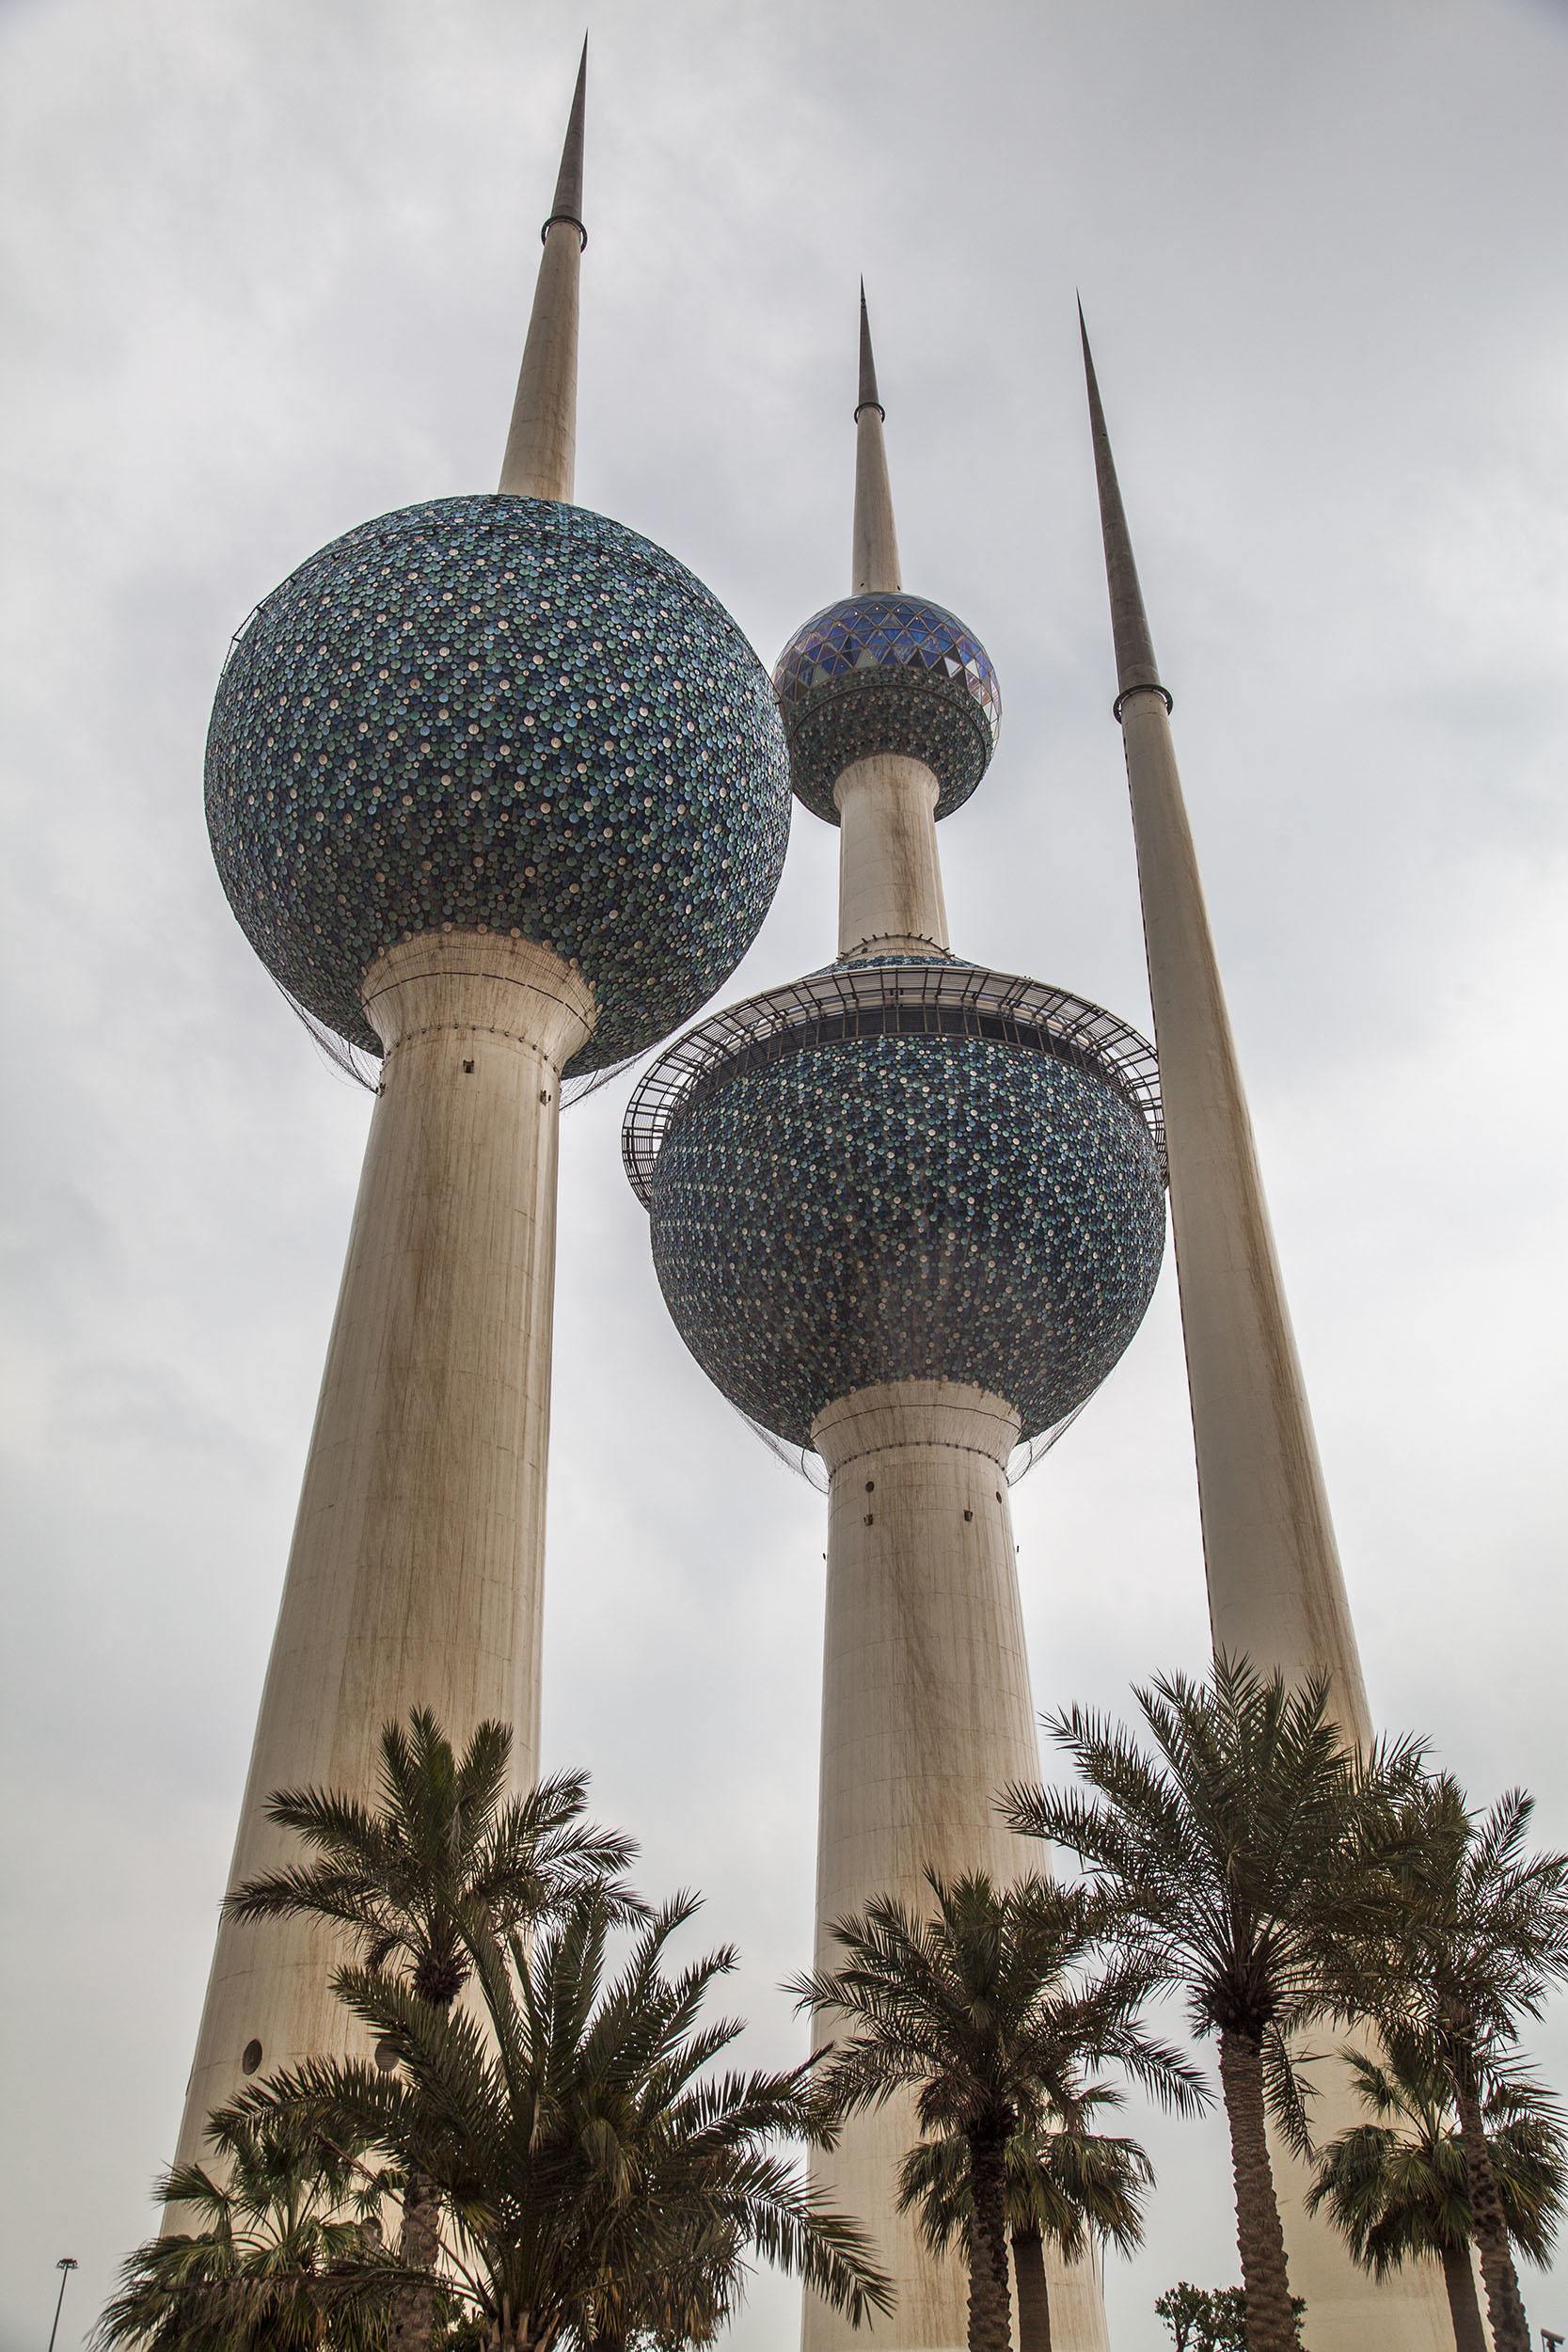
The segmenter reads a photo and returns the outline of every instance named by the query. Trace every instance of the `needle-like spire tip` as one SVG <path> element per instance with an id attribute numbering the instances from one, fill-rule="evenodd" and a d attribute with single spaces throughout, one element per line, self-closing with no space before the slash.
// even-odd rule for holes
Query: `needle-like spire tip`
<path id="1" fill-rule="evenodd" d="M 902 583 L 883 434 L 885 412 L 879 398 L 863 278 L 861 282 L 858 399 L 856 409 L 856 464 L 851 580 L 853 594 L 895 593 Z"/>
<path id="2" fill-rule="evenodd" d="M 1118 700 L 1135 690 L 1149 689 L 1165 693 L 1159 676 L 1102 407 L 1081 299 L 1078 310 L 1095 460 L 1118 684 Z"/>
<path id="3" fill-rule="evenodd" d="M 568 223 L 578 228 L 584 248 L 588 240 L 583 215 L 583 168 L 588 40 L 586 32 L 551 210 L 543 226 L 542 235 L 557 223 Z"/>
<path id="4" fill-rule="evenodd" d="M 885 411 L 879 399 L 869 325 L 863 277 L 860 280 L 860 332 L 858 398 L 855 413 L 857 420 L 863 409 L 875 407 L 885 420 Z"/>
<path id="5" fill-rule="evenodd" d="M 579 259 L 587 242 L 582 208 L 587 42 L 585 38 L 551 211 L 542 228 L 543 248 L 499 486 L 502 493 L 571 503 L 575 480 Z M 557 238 L 551 232 L 558 225 L 576 233 Z"/>

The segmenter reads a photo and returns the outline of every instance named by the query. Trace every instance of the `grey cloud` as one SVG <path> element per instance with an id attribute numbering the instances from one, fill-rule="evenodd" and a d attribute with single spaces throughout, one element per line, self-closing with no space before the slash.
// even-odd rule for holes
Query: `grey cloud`
<path id="1" fill-rule="evenodd" d="M 1279 9 L 1132 0 L 1087 11 L 909 0 L 896 10 L 594 0 L 580 492 L 691 562 L 768 655 L 847 578 L 855 278 L 870 284 L 906 564 L 988 640 L 1007 707 L 992 775 L 942 835 L 958 946 L 1148 1018 L 1070 296 L 1083 286 L 1160 647 L 1375 1700 L 1389 1723 L 1427 1727 L 1482 1794 L 1518 1777 L 1540 1791 L 1542 1834 L 1568 1839 L 1561 1749 L 1563 1090 L 1555 1074 L 1563 975 L 1568 501 L 1560 222 L 1567 213 L 1568 18 L 1511 0 Z M 365 516 L 494 477 L 581 13 L 564 3 L 57 0 L 0 11 L 0 259 L 11 327 L 5 424 L 6 1106 L 10 1298 L 0 1438 L 9 1492 L 7 2106 L 24 2120 L 0 2211 L 0 2352 L 46 2334 L 57 2252 L 79 2254 L 61 2352 L 81 2342 L 173 2137 L 362 1146 L 367 1098 L 323 1069 L 227 915 L 199 820 L 205 714 L 230 632 L 293 563 Z M 704 1929 L 739 1941 L 757 2058 L 800 2046 L 779 1981 L 804 1960 L 811 1908 L 823 1505 L 768 1457 L 684 1355 L 663 1312 L 616 1146 L 626 1079 L 571 1112 L 564 1139 L 545 1712 L 548 1760 L 591 1765 L 601 1808 L 643 1837 L 648 1883 L 705 1888 Z M 1168 1269 L 1145 1328 L 1107 1390 L 1016 1496 L 1037 1695 L 1118 1705 L 1134 1676 L 1202 1657 L 1207 1629 L 1174 1289 Z M 1145 2254 L 1110 2282 L 1117 2344 L 1155 2352 L 1152 2296 L 1176 2275 L 1235 2276 L 1223 2138 L 1149 2120 L 1164 2179 Z M 833 841 L 800 815 L 781 898 L 731 993 L 821 962 L 832 946 Z M 792 2291 L 764 2280 L 735 2336 L 743 2352 L 793 2332 Z M 1568 2082 L 1568 2031 L 1554 2012 L 1542 2061 Z"/>

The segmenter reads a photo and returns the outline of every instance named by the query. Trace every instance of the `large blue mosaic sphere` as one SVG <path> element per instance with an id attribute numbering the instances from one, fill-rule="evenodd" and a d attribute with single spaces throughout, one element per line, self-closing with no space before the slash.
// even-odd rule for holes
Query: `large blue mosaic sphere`
<path id="1" fill-rule="evenodd" d="M 541 942 L 581 971 L 594 987 L 601 1017 L 572 1069 L 590 1072 L 642 1051 L 691 1015 L 729 975 L 759 930 L 782 871 L 788 828 L 787 762 L 768 678 L 735 621 L 680 562 L 621 524 L 567 504 L 495 494 L 429 501 L 359 527 L 308 560 L 260 607 L 223 672 L 207 744 L 207 815 L 218 873 L 243 930 L 275 977 L 315 1017 L 358 1046 L 377 1050 L 359 1001 L 367 968 L 396 943 L 435 930 L 487 930 Z"/>
<path id="2" fill-rule="evenodd" d="M 899 593 L 862 595 L 832 605 L 807 622 L 786 646 L 775 668 L 774 683 L 788 741 L 794 791 L 808 808 L 830 822 L 839 822 L 832 788 L 848 765 L 875 754 L 895 753 L 914 756 L 932 770 L 939 781 L 938 818 L 946 816 L 971 796 L 989 764 L 1000 728 L 1001 702 L 996 674 L 982 644 L 953 613 L 928 600 Z"/>
<path id="3" fill-rule="evenodd" d="M 822 1036 L 806 1042 L 773 1037 L 696 1081 L 669 1115 L 646 1184 L 654 1261 L 666 1303 L 688 1346 L 721 1391 L 747 1415 L 792 1445 L 810 1446 L 813 1422 L 826 1406 L 866 1385 L 919 1376 L 972 1383 L 1011 1403 L 1027 1439 L 1055 1425 L 1091 1394 L 1126 1349 L 1147 1309 L 1161 1264 L 1164 1229 L 1163 1160 L 1143 1110 L 1095 1067 L 996 1036 L 909 1032 Z"/>

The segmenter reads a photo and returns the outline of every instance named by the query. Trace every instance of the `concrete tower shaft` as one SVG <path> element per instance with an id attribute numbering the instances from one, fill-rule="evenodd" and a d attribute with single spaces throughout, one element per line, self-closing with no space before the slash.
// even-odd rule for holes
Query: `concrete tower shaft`
<path id="1" fill-rule="evenodd" d="M 994 672 L 980 643 L 945 608 L 904 593 L 885 446 L 885 410 L 879 398 L 863 282 L 860 294 L 855 471 L 850 597 L 813 617 L 785 649 L 775 670 L 798 796 L 816 814 L 840 826 L 839 955 L 925 956 L 948 950 L 949 930 L 934 826 L 976 787 L 993 750 L 1001 716 Z"/>
<path id="2" fill-rule="evenodd" d="M 901 754 L 876 754 L 854 763 L 838 780 L 833 792 L 840 816 L 838 954 L 842 957 L 903 955 L 922 956 L 949 949 L 950 941 L 935 822 L 939 780 L 922 761 Z"/>
<path id="3" fill-rule="evenodd" d="M 393 946 L 363 975 L 361 1011 L 383 1049 L 382 1072 L 231 1866 L 231 1886 L 292 1860 L 293 1840 L 265 1818 L 273 1790 L 309 1786 L 373 1789 L 380 1729 L 416 1704 L 430 1707 L 456 1743 L 487 1717 L 513 1724 L 518 1785 L 536 1776 L 561 1084 L 563 1067 L 591 1039 L 598 1010 L 593 988 L 552 950 L 526 939 L 444 929 Z M 366 2041 L 327 1990 L 339 1947 L 320 1925 L 296 1919 L 241 1924 L 221 1922 L 179 2141 L 179 2162 L 197 2160 L 208 2115 L 249 2076 Z M 508 453 L 543 498 L 570 498 L 575 409 L 578 227 L 551 219 L 545 246 Z M 562 178 L 576 154 L 575 209 L 579 211 L 584 70 L 579 69 Z"/>
<path id="4" fill-rule="evenodd" d="M 374 1788 L 380 1728 L 416 1703 L 430 1707 L 456 1742 L 487 1717 L 513 1724 L 518 1785 L 536 1774 L 561 1072 L 594 1024 L 593 992 L 532 942 L 430 935 L 391 951 L 367 978 L 367 1006 L 386 1051 L 230 1870 L 230 1885 L 293 1862 L 296 1841 L 265 1820 L 266 1800 L 278 1788 Z M 331 1997 L 327 1980 L 341 1952 L 329 1933 L 303 1920 L 240 1924 L 221 1923 L 182 2127 L 178 2161 L 196 2160 L 208 2115 L 250 2075 L 330 2051 L 363 2050 L 366 2037 Z"/>
<path id="5" fill-rule="evenodd" d="M 1164 1232 L 1152 1057 L 1118 1022 L 1075 998 L 949 960 L 851 961 L 712 1017 L 657 1059 L 633 1098 L 624 1136 L 629 1174 L 649 1208 L 655 1265 L 673 1319 L 707 1374 L 744 1412 L 825 1463 L 830 1486 L 815 1964 L 832 1965 L 832 1921 L 882 1892 L 922 1907 L 927 1865 L 949 1876 L 980 1867 L 1004 1879 L 1039 1863 L 998 1820 L 995 1793 L 1039 1771 L 1006 1467 L 1019 1438 L 1060 1423 L 1105 1377 L 1132 1336 L 1153 1288 Z M 895 2202 L 896 2159 L 919 2135 L 911 2101 L 854 2122 L 817 2170 L 826 2194 L 865 2220 L 901 2288 L 893 2352 L 953 2352 L 966 2341 L 963 2265 L 931 2258 Z M 1098 2277 L 1052 2262 L 1055 2341 L 1063 2352 L 1098 2352 L 1106 2342 Z M 804 2338 L 810 2352 L 848 2352 L 850 2330 L 809 2297 Z"/>
<path id="6" fill-rule="evenodd" d="M 1262 1186 L 1259 1160 L 1171 735 L 1171 698 L 1159 675 L 1087 337 L 1079 312 L 1118 678 L 1117 703 L 1129 784 L 1166 1130 L 1171 1203 L 1213 1646 L 1291 1678 L 1326 1672 L 1342 1731 L 1363 1746 L 1372 1739 L 1371 1719 L 1307 1400 Z M 1441 2284 L 1414 2264 L 1375 2283 L 1357 2268 L 1326 2217 L 1308 2218 L 1302 2207 L 1310 2177 L 1277 2139 L 1271 2149 L 1284 2213 L 1291 2287 L 1307 2300 L 1309 2352 L 1435 2352 L 1452 2343 Z M 1368 2120 L 1343 2074 L 1322 2082 L 1313 2128 L 1321 2139 Z"/>
<path id="7" fill-rule="evenodd" d="M 856 409 L 856 466 L 852 535 L 851 588 L 854 595 L 897 593 L 903 586 L 884 437 L 885 412 L 879 392 L 863 278 L 860 290 L 860 347 Z"/>
<path id="8" fill-rule="evenodd" d="M 813 1434 L 830 1475 L 815 1968 L 832 1969 L 841 1957 L 830 1923 L 889 1892 L 918 1912 L 928 1904 L 927 1867 L 947 1878 L 983 1868 L 999 1883 L 1039 1867 L 1038 1851 L 1005 1830 L 994 1797 L 1010 1775 L 1037 1776 L 1038 1752 L 1006 1469 L 1020 1425 L 1005 1400 L 961 1383 L 906 1380 L 859 1391 L 819 1416 Z M 813 2180 L 832 2204 L 863 2217 L 900 2291 L 896 2312 L 878 2329 L 898 2352 L 955 2352 L 968 2341 L 964 2265 L 931 2258 L 912 2215 L 897 2213 L 893 2190 L 901 2156 L 920 2137 L 911 2100 L 904 2096 L 849 2124 L 833 2151 L 813 2157 Z M 1054 2352 L 1109 2352 L 1101 2280 L 1094 2259 L 1065 2265 L 1053 2247 L 1046 2254 Z M 859 2339 L 837 2313 L 807 2296 L 802 2352 L 847 2352 Z M 832 2039 L 832 2022 L 821 2020 L 818 2042 Z"/>
<path id="9" fill-rule="evenodd" d="M 359 528 L 306 564 L 255 612 L 221 677 L 208 748 L 206 802 L 214 855 L 236 917 L 277 980 L 313 1017 L 381 1058 L 381 1076 L 240 1822 L 231 1885 L 294 1859 L 294 1842 L 265 1817 L 273 1791 L 312 1786 L 372 1794 L 383 1726 L 423 1705 L 459 1744 L 483 1717 L 511 1724 L 518 1785 L 537 1773 L 559 1125 L 563 1076 L 648 1047 L 709 996 L 755 935 L 782 866 L 789 809 L 784 746 L 766 675 L 731 617 L 676 559 L 618 524 L 571 506 L 585 76 L 580 72 L 544 250 L 499 495 L 432 501 Z M 181 2136 L 180 2161 L 198 2157 L 208 2115 L 249 2075 L 366 2043 L 326 1989 L 342 1947 L 309 1923 L 221 1924 Z"/>
<path id="10" fill-rule="evenodd" d="M 1212 1626 L 1215 1647 L 1294 1677 L 1322 1670 L 1331 1675 L 1338 1721 L 1356 1741 L 1370 1740 L 1370 1718 L 1319 1454 L 1263 1190 L 1259 1159 L 1172 741 L 1169 694 L 1160 680 L 1085 331 L 1083 340 L 1117 665 L 1117 702 L 1129 782 L 1166 1128 L 1173 1226 L 1190 1385 Z"/>
<path id="11" fill-rule="evenodd" d="M 1001 702 L 985 649 L 950 612 L 901 591 L 877 381 L 862 293 L 853 596 L 805 624 L 775 670 L 798 798 L 841 830 L 840 959 L 829 969 L 711 1017 L 663 1054 L 633 1095 L 624 1136 L 628 1173 L 649 1208 L 655 1265 L 673 1320 L 710 1377 L 753 1420 L 826 1465 L 830 1493 L 815 1962 L 833 1965 L 832 1922 L 880 1894 L 924 1909 L 927 1867 L 948 1877 L 981 1867 L 1004 1882 L 1039 1861 L 998 1821 L 997 1792 L 1039 1770 L 1006 1469 L 1017 1440 L 1059 1425 L 1105 1377 L 1134 1333 L 1158 1275 L 1165 1215 L 1152 1056 L 1108 1013 L 1057 992 L 963 962 L 949 952 L 935 823 L 974 790 L 994 746 Z M 965 2265 L 933 2258 L 896 2204 L 897 2159 L 920 2136 L 912 2099 L 851 2122 L 816 2175 L 832 2202 L 863 2219 L 899 2285 L 899 2308 L 876 2332 L 892 2352 L 954 2352 L 967 2341 Z M 1098 2272 L 1048 2258 L 1057 2352 L 1101 2352 L 1107 2341 Z M 848 2352 L 853 2331 L 808 2295 L 804 2352 Z"/>
<path id="12" fill-rule="evenodd" d="M 1021 1429 L 1016 1403 L 972 1383 L 907 1377 L 859 1388 L 827 1405 L 811 1430 L 830 1477 L 815 1968 L 832 1969 L 838 1953 L 832 1922 L 889 1893 L 919 1911 L 927 1899 L 927 1869 L 949 1878 L 980 1867 L 1003 1883 L 1031 1866 L 994 1813 L 996 1792 L 1016 1775 L 1037 1772 L 1037 1750 L 1006 1467 Z M 936 767 L 911 748 L 872 751 L 841 764 L 831 789 L 840 826 L 839 958 L 917 956 L 950 947 L 936 826 L 943 788 Z M 920 2136 L 911 2097 L 852 2121 L 832 2152 L 814 2158 L 814 2179 L 831 2202 L 865 2218 L 901 2293 L 893 2325 L 899 2352 L 947 2352 L 967 2341 L 963 2265 L 932 2259 L 912 2215 L 898 2213 L 894 2192 L 900 2156 Z M 901 586 L 880 402 L 862 282 L 852 588 L 858 597 Z M 1047 2264 L 1054 2342 L 1065 2352 L 1101 2352 L 1108 2344 L 1101 2283 L 1092 2264 L 1064 2265 L 1053 2249 Z M 808 2295 L 803 2317 L 802 2352 L 847 2352 L 853 2335 L 840 2316 Z M 817 2042 L 832 2040 L 831 2021 L 817 2020 Z"/>
<path id="13" fill-rule="evenodd" d="M 839 953 L 920 954 L 948 948 L 949 938 L 935 827 L 940 784 L 929 767 L 917 757 L 895 752 L 873 754 L 850 764 L 836 780 L 832 792 L 840 822 Z M 857 433 L 851 584 L 853 595 L 895 594 L 901 589 L 900 564 L 884 437 L 885 412 L 879 394 L 863 279 L 860 291 L 860 363 L 855 421 Z"/>
<path id="14" fill-rule="evenodd" d="M 588 40 L 585 36 L 553 203 L 542 230 L 543 253 L 499 485 L 501 492 L 570 502 L 575 484 L 579 271 L 588 233 L 582 218 Z"/>

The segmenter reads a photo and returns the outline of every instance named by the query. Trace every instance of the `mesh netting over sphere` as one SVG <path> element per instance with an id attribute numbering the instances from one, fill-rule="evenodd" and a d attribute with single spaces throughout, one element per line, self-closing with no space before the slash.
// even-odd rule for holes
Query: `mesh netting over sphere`
<path id="1" fill-rule="evenodd" d="M 625 526 L 571 505 L 494 494 L 432 501 L 367 523 L 308 560 L 263 603 L 237 643 L 220 682 L 207 748 L 207 809 L 214 856 L 236 918 L 273 976 L 310 1014 L 356 1046 L 377 1048 L 359 1004 L 362 977 L 378 957 L 403 940 L 439 930 L 494 930 L 537 940 L 585 974 L 601 1009 L 595 1033 L 571 1066 L 580 1074 L 644 1050 L 694 1013 L 735 967 L 759 930 L 781 874 L 788 830 L 788 766 L 769 680 L 736 622 L 681 563 Z"/>

